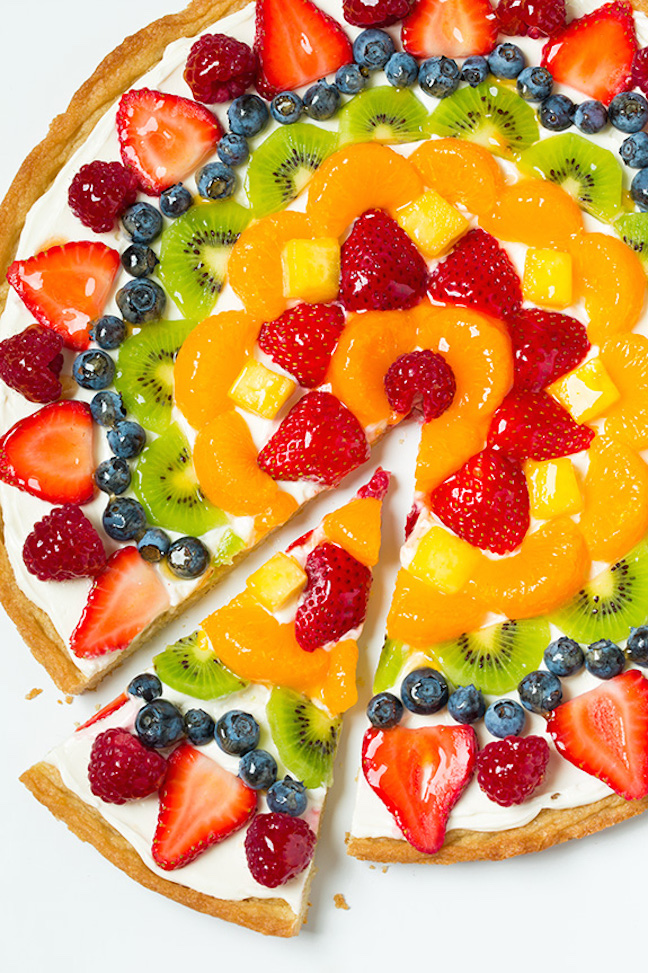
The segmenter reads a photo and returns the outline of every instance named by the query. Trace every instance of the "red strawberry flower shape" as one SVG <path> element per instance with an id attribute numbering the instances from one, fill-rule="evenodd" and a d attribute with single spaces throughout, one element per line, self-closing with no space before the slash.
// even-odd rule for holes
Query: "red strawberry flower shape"
<path id="1" fill-rule="evenodd" d="M 518 391 L 539 392 L 581 363 L 591 347 L 585 326 L 572 317 L 556 312 L 534 309 L 525 309 L 507 322 L 513 345 L 515 374 L 514 387 Z"/>
<path id="2" fill-rule="evenodd" d="M 295 638 L 304 651 L 311 651 L 330 642 L 337 641 L 348 632 L 362 624 L 365 618 L 372 578 L 371 570 L 361 563 L 342 548 L 327 541 L 315 547 L 306 559 L 305 570 L 308 580 L 299 602 L 295 618 Z"/>
<path id="3" fill-rule="evenodd" d="M 509 456 L 516 459 L 547 460 L 569 455 L 589 448 L 595 434 L 589 426 L 577 424 L 566 410 L 546 392 L 514 392 L 510 393 L 493 415 L 488 435 L 488 446 L 501 450 Z"/>
<path id="4" fill-rule="evenodd" d="M 334 350 L 344 327 L 344 313 L 338 305 L 310 304 L 302 303 L 284 312 L 278 319 L 263 324 L 257 340 L 260 348 L 278 364 L 296 378 L 303 388 L 314 388 L 323 383 Z"/>

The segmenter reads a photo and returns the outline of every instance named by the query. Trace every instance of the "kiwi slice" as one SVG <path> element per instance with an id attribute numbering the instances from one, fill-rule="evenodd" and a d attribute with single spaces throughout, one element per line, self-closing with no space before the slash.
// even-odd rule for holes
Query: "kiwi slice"
<path id="1" fill-rule="evenodd" d="M 594 144 L 581 136 L 571 133 L 564 133 L 539 142 L 521 154 L 519 161 L 520 168 L 527 174 L 554 182 L 571 194 L 581 207 L 602 221 L 612 222 L 622 210 L 622 187 L 623 175 L 621 165 L 610 151 Z"/>
<path id="2" fill-rule="evenodd" d="M 224 532 L 214 551 L 214 560 L 216 564 L 231 564 L 234 558 L 245 546 L 245 542 L 228 527 Z"/>
<path id="3" fill-rule="evenodd" d="M 487 81 L 473 88 L 469 87 L 461 88 L 441 102 L 429 118 L 426 127 L 428 133 L 443 136 L 464 138 L 482 145 L 496 155 L 508 158 L 526 149 L 539 139 L 539 131 L 535 111 L 513 91 L 492 81 Z"/>
<path id="4" fill-rule="evenodd" d="M 420 140 L 427 137 L 422 128 L 428 117 L 428 112 L 410 89 L 397 89 L 391 86 L 380 86 L 362 91 L 349 101 L 339 114 L 339 133 L 340 143 L 375 141 L 383 143 L 396 143 Z"/>
<path id="5" fill-rule="evenodd" d="M 411 650 L 406 643 L 387 637 L 384 642 L 379 661 L 374 678 L 373 689 L 374 694 L 380 693 L 390 689 L 397 684 L 398 678 L 406 662 Z"/>
<path id="6" fill-rule="evenodd" d="M 473 685 L 487 694 L 500 695 L 516 687 L 525 674 L 538 668 L 551 637 L 549 623 L 544 617 L 498 623 L 434 646 L 429 651 L 431 656 L 439 665 L 444 673 L 455 686 Z"/>
<path id="7" fill-rule="evenodd" d="M 153 662 L 157 675 L 163 683 L 171 688 L 199 699 L 206 700 L 214 699 L 237 692 L 245 688 L 247 684 L 236 676 L 219 661 L 204 631 L 197 629 L 194 633 L 165 648 L 161 653 L 154 657 Z"/>
<path id="8" fill-rule="evenodd" d="M 173 372 L 175 359 L 182 344 L 195 325 L 196 321 L 170 321 L 146 325 L 139 333 L 128 338 L 120 347 L 114 385 L 121 394 L 127 410 L 146 428 L 156 433 L 162 433 L 170 425 L 173 400 Z"/>
<path id="9" fill-rule="evenodd" d="M 280 758 L 285 767 L 308 788 L 314 788 L 331 782 L 333 763 L 339 738 L 341 722 L 340 718 L 331 719 L 326 713 L 307 698 L 291 690 L 276 687 L 271 693 L 266 710 L 273 739 Z"/>
<path id="10" fill-rule="evenodd" d="M 614 226 L 616 232 L 629 247 L 636 252 L 642 262 L 644 269 L 648 274 L 648 212 L 625 214 L 616 220 Z"/>
<path id="11" fill-rule="evenodd" d="M 644 625 L 648 617 L 648 541 L 644 540 L 624 558 L 602 572 L 584 586 L 578 594 L 552 616 L 551 620 L 567 635 L 579 642 L 590 644 L 602 638 L 608 638 L 614 641 L 628 638 L 630 627 Z"/>
<path id="12" fill-rule="evenodd" d="M 148 444 L 140 456 L 133 474 L 132 484 L 134 491 L 144 508 L 150 523 L 187 535 L 198 536 L 216 527 L 226 525 L 228 521 L 224 512 L 210 503 L 201 492 L 194 469 L 189 445 L 178 425 L 174 423 L 160 436 Z"/>
<path id="13" fill-rule="evenodd" d="M 201 320 L 211 313 L 225 280 L 227 263 L 232 247 L 251 218 L 251 212 L 232 200 L 217 202 L 196 204 L 167 227 L 161 236 L 160 260 L 157 272 L 167 292 L 184 315 Z"/>

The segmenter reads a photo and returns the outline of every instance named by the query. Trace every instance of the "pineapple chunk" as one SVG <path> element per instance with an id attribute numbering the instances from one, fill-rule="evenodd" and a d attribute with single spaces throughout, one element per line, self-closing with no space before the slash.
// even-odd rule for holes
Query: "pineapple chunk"
<path id="1" fill-rule="evenodd" d="M 453 206 L 434 190 L 429 190 L 399 210 L 396 215 L 398 223 L 413 240 L 426 256 L 433 257 L 441 255 L 469 229 L 468 220 Z"/>
<path id="2" fill-rule="evenodd" d="M 255 599 L 265 608 L 271 612 L 281 609 L 291 597 L 301 591 L 307 582 L 307 576 L 295 558 L 280 552 L 272 557 L 247 579 L 247 587 Z"/>
<path id="3" fill-rule="evenodd" d="M 239 407 L 268 419 L 273 419 L 277 414 L 296 388 L 296 383 L 290 379 L 272 371 L 263 364 L 249 357 L 246 363 L 230 389 L 228 394 Z"/>
<path id="4" fill-rule="evenodd" d="M 282 252 L 283 284 L 284 297 L 301 300 L 311 303 L 330 302 L 337 297 L 339 289 L 340 267 L 340 247 L 337 239 L 324 237 L 315 239 L 293 239 L 286 244 Z"/>
<path id="5" fill-rule="evenodd" d="M 525 299 L 542 306 L 554 309 L 563 309 L 569 306 L 573 300 L 572 273 L 572 257 L 569 253 L 547 249 L 535 249 L 531 248 L 527 251 L 523 279 L 523 292 Z"/>
<path id="6" fill-rule="evenodd" d="M 480 557 L 480 551 L 460 538 L 437 525 L 433 525 L 420 539 L 413 558 L 406 569 L 416 578 L 448 594 L 456 593 L 464 587 L 470 578 Z"/>
<path id="7" fill-rule="evenodd" d="M 559 379 L 546 390 L 556 398 L 571 415 L 576 422 L 586 423 L 604 412 L 620 398 L 620 392 L 612 381 L 600 358 L 596 357 L 585 362 L 576 369 Z"/>
<path id="8" fill-rule="evenodd" d="M 574 466 L 568 457 L 544 461 L 526 460 L 525 471 L 529 496 L 531 516 L 540 519 L 549 519 L 563 515 L 576 514 L 582 510 L 583 502 Z"/>

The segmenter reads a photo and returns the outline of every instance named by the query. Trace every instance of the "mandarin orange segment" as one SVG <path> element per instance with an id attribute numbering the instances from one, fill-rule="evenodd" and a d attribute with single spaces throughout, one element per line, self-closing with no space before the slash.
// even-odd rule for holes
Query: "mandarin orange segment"
<path id="1" fill-rule="evenodd" d="M 328 236 L 339 237 L 355 218 L 368 210 L 376 208 L 394 211 L 422 194 L 424 190 L 423 180 L 409 161 L 388 147 L 377 143 L 361 143 L 346 147 L 330 156 L 316 171 L 309 185 L 307 210 L 314 236 Z M 228 270 L 231 280 L 231 263 Z"/>
<path id="2" fill-rule="evenodd" d="M 491 212 L 480 217 L 480 226 L 500 240 L 523 243 L 536 248 L 552 248 L 565 249 L 572 237 L 583 230 L 583 218 L 579 207 L 571 195 L 552 182 L 533 179 L 525 179 L 504 188 Z"/>
<path id="3" fill-rule="evenodd" d="M 601 349 L 600 357 L 612 381 L 621 394 L 621 399 L 605 413 L 605 436 L 639 449 L 648 448 L 648 339 L 642 335 L 631 334 L 608 340 Z"/>
<path id="4" fill-rule="evenodd" d="M 480 627 L 486 615 L 487 610 L 470 591 L 462 591 L 455 594 L 445 594 L 418 579 L 402 568 L 397 576 L 395 589 L 387 621 L 387 632 L 389 637 L 421 649 Z"/>
<path id="5" fill-rule="evenodd" d="M 479 421 L 467 419 L 458 412 L 453 412 L 452 405 L 447 412 L 435 420 L 423 425 L 417 457 L 416 474 L 416 491 L 428 494 L 459 469 L 473 456 L 485 447 L 490 419 Z"/>
<path id="6" fill-rule="evenodd" d="M 344 506 L 325 517 L 322 525 L 327 538 L 344 549 L 359 561 L 368 566 L 373 566 L 378 562 L 381 538 L 381 501 L 371 497 L 354 499 Z"/>
<path id="7" fill-rule="evenodd" d="M 333 646 L 329 654 L 329 668 L 322 687 L 321 696 L 322 701 L 332 716 L 343 713 L 357 702 L 356 670 L 358 658 L 358 650 L 357 643 L 351 639 L 347 639 Z"/>
<path id="8" fill-rule="evenodd" d="M 254 522 L 256 540 L 286 523 L 298 509 L 299 505 L 292 495 L 279 488 L 271 500 L 267 508 L 256 516 Z"/>
<path id="9" fill-rule="evenodd" d="M 471 214 L 479 215 L 490 212 L 504 188 L 504 179 L 502 171 L 491 153 L 480 145 L 452 138 L 425 141 L 408 159 L 416 169 L 427 187 L 434 189 L 450 203 L 461 203 Z"/>

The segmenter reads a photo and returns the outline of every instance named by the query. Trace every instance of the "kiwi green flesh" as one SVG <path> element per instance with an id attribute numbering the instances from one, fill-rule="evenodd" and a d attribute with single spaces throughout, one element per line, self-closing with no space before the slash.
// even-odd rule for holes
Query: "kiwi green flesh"
<path id="1" fill-rule="evenodd" d="M 261 217 L 281 210 L 300 194 L 324 160 L 338 148 L 338 135 L 309 124 L 297 123 L 274 131 L 253 153 L 248 168 L 246 186 L 249 201 L 256 217 Z"/>
<path id="2" fill-rule="evenodd" d="M 376 141 L 383 143 L 396 143 L 420 140 L 427 137 L 423 130 L 423 126 L 428 117 L 428 112 L 412 91 L 405 89 L 399 90 L 389 86 L 380 86 L 362 91 L 348 102 L 339 115 L 339 138 L 341 144 L 353 142 Z"/>
<path id="3" fill-rule="evenodd" d="M 205 633 L 200 628 L 190 635 L 169 646 L 152 660 L 158 676 L 163 683 L 171 688 L 202 700 L 216 699 L 242 690 L 247 684 L 236 676 L 219 661 Z"/>
<path id="4" fill-rule="evenodd" d="M 167 431 L 147 445 L 139 458 L 133 474 L 132 486 L 146 513 L 150 523 L 188 535 L 199 536 L 207 531 L 228 524 L 226 515 L 206 499 L 200 489 L 194 469 L 189 445 L 177 424 L 172 424 Z"/>
<path id="5" fill-rule="evenodd" d="M 612 222 L 621 213 L 623 173 L 621 165 L 610 151 L 594 144 L 581 136 L 573 133 L 564 133 L 539 142 L 521 154 L 519 164 L 522 171 L 530 175 L 554 182 L 570 193 L 582 208 L 604 222 Z"/>
<path id="6" fill-rule="evenodd" d="M 214 563 L 219 564 L 231 564 L 236 556 L 245 546 L 244 541 L 229 528 L 224 531 L 213 555 Z"/>
<path id="7" fill-rule="evenodd" d="M 250 211 L 231 200 L 196 204 L 167 227 L 161 237 L 160 260 L 157 272 L 168 294 L 183 314 L 200 320 L 209 315 L 214 308 L 225 279 L 228 258 L 234 244 L 249 222 L 251 215 Z"/>
<path id="8" fill-rule="evenodd" d="M 648 274 L 648 213 L 628 213 L 618 218 L 614 224 L 615 231 L 630 248 L 635 251 L 642 262 L 644 269 Z"/>
<path id="9" fill-rule="evenodd" d="M 276 687 L 271 693 L 266 709 L 271 733 L 281 761 L 289 773 L 303 782 L 307 788 L 315 788 L 331 782 L 333 764 L 339 739 L 341 721 L 339 717 L 332 719 L 307 698 L 291 690 Z"/>
<path id="10" fill-rule="evenodd" d="M 535 113 L 529 104 L 512 91 L 489 80 L 475 87 L 460 88 L 454 94 L 443 100 L 431 114 L 424 128 L 428 134 L 467 139 L 483 146 L 495 154 L 506 158 L 510 158 L 526 149 L 539 139 L 539 131 Z"/>
<path id="11" fill-rule="evenodd" d="M 373 693 L 375 694 L 390 690 L 397 684 L 398 678 L 412 649 L 401 641 L 389 638 L 385 639 L 374 678 L 373 687 Z"/>

